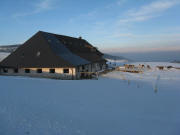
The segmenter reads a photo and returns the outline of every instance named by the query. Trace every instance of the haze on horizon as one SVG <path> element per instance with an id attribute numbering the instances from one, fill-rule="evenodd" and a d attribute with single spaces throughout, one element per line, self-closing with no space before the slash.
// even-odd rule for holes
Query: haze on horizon
<path id="1" fill-rule="evenodd" d="M 24 42 L 39 30 L 76 37 L 82 36 L 82 37 L 102 50 L 106 52 L 137 52 L 169 51 L 175 51 L 180 50 L 180 16 L 179 18 L 180 10 L 180 0 L 105 0 L 107 1 L 101 0 L 100 1 L 94 0 L 80 0 L 76 1 L 72 0 L 33 0 L 29 1 L 23 0 L 14 1 L 8 0 L 2 0 L 0 3 L 0 45 L 17 44 Z"/>

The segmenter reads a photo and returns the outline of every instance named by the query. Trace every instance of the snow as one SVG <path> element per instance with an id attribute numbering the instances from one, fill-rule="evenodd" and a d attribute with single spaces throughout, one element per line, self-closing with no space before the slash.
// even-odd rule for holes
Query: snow
<path id="1" fill-rule="evenodd" d="M 129 80 L 137 80 L 142 81 L 151 82 L 157 79 L 158 75 L 159 76 L 161 80 L 166 81 L 164 80 L 169 81 L 179 81 L 180 79 L 180 70 L 178 69 L 173 68 L 169 69 L 160 70 L 155 67 L 159 65 L 165 66 L 169 66 L 170 65 L 174 67 L 180 67 L 180 64 L 168 63 L 163 63 L 159 64 L 155 62 L 153 63 L 148 63 L 148 65 L 151 65 L 152 70 L 145 70 L 145 72 L 143 73 L 138 73 L 140 74 L 135 73 L 121 72 L 117 71 L 110 73 L 106 75 L 104 75 L 104 77 L 117 79 L 124 80 L 124 79 Z M 137 65 L 139 64 L 131 63 Z"/>
<path id="2" fill-rule="evenodd" d="M 106 65 L 107 63 L 109 67 L 112 67 L 123 66 L 123 65 L 128 63 L 128 61 L 126 60 L 118 60 L 106 59 L 107 60 Z"/>
<path id="3" fill-rule="evenodd" d="M 9 55 L 11 53 L 4 53 L 6 52 L 2 53 L 4 52 L 0 52 L 0 61 L 1 61 Z"/>
<path id="4" fill-rule="evenodd" d="M 99 78 L 99 80 L 60 80 L 42 79 L 22 77 L 16 77 L 0 76 L 0 135 L 82 135 L 180 135 L 180 104 L 180 70 L 173 69 L 162 71 L 153 69 L 142 74 L 119 72 L 112 72 Z M 152 67 L 159 63 L 148 63 Z M 162 63 L 168 65 L 173 63 Z"/>
<path id="5" fill-rule="evenodd" d="M 131 64 L 137 65 L 142 64 L 147 65 L 151 65 L 151 67 L 162 66 L 167 66 L 180 67 L 180 63 L 176 63 L 164 62 L 132 62 Z"/>

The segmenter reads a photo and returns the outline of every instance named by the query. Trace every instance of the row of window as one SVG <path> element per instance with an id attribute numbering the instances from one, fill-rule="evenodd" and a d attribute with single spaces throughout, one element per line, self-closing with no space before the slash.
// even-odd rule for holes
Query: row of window
<path id="1" fill-rule="evenodd" d="M 55 73 L 55 69 L 49 69 L 49 73 Z M 63 69 L 63 73 L 69 73 L 69 69 Z M 42 73 L 42 69 L 37 69 L 36 72 L 38 73 Z M 30 69 L 25 69 L 25 71 L 24 69 L 25 73 L 30 73 Z M 18 69 L 14 69 L 14 73 L 18 73 L 20 71 Z M 8 69 L 3 69 L 4 74 L 5 73 L 8 73 Z"/>

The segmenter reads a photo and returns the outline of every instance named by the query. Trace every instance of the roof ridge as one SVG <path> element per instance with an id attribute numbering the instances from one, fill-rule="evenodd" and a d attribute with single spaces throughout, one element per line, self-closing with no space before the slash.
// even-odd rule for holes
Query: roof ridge
<path id="1" fill-rule="evenodd" d="M 57 36 L 61 36 L 74 39 L 78 40 L 82 40 L 88 42 L 86 40 L 81 38 L 82 39 L 79 38 L 70 36 L 59 34 L 48 32 L 43 31 L 39 30 L 41 31 L 37 31 L 42 33 L 51 34 Z M 81 37 L 81 36 L 80 35 L 80 37 Z"/>

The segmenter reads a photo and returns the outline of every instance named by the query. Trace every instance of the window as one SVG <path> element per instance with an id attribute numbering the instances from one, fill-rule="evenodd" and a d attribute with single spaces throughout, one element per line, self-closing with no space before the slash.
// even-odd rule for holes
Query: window
<path id="1" fill-rule="evenodd" d="M 18 69 L 14 69 L 14 73 L 18 73 Z"/>
<path id="2" fill-rule="evenodd" d="M 77 70 L 78 73 L 80 71 L 80 67 L 78 67 Z"/>
<path id="3" fill-rule="evenodd" d="M 55 73 L 55 69 L 49 69 L 49 73 Z"/>
<path id="4" fill-rule="evenodd" d="M 84 64 L 83 66 L 82 64 L 82 70 L 86 69 L 85 68 Z"/>
<path id="5" fill-rule="evenodd" d="M 39 50 L 36 55 L 38 57 L 39 57 L 41 53 L 40 52 Z"/>
<path id="6" fill-rule="evenodd" d="M 8 73 L 8 69 L 3 69 L 4 74 L 5 73 Z"/>
<path id="7" fill-rule="evenodd" d="M 30 73 L 30 69 L 25 69 L 25 73 Z"/>
<path id="8" fill-rule="evenodd" d="M 42 73 L 42 69 L 37 69 L 37 73 Z"/>
<path id="9" fill-rule="evenodd" d="M 65 73 L 69 73 L 69 69 L 64 69 L 63 72 Z"/>

